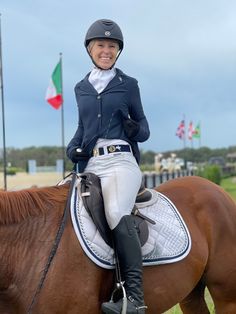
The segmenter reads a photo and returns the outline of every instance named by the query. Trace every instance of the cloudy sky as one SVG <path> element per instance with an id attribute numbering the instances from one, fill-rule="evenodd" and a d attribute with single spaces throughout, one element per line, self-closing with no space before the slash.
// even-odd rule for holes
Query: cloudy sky
<path id="1" fill-rule="evenodd" d="M 3 72 L 6 134 L 6 146 L 20 148 L 32 146 L 61 145 L 61 111 L 53 109 L 45 100 L 45 94 L 51 74 L 59 59 L 59 52 L 63 53 L 63 73 L 65 142 L 66 146 L 75 131 L 77 124 L 77 109 L 73 90 L 75 84 L 91 70 L 92 65 L 83 45 L 84 37 L 89 26 L 97 19 L 108 18 L 115 20 L 122 29 L 125 41 L 125 48 L 116 65 L 126 73 L 136 78 L 139 82 L 144 110 L 149 121 L 151 133 L 151 138 L 140 146 L 145 150 L 153 150 L 157 152 L 183 148 L 183 143 L 175 134 L 177 128 L 184 115 L 187 126 L 191 119 L 195 125 L 200 121 L 202 134 L 201 145 L 213 148 L 227 147 L 236 145 L 236 0 L 147 0 L 143 1 L 133 0 L 110 1 L 106 0 L 69 0 L 65 1 L 47 0 L 1 0 L 0 10 L 1 14 Z M 196 139 L 192 146 L 197 148 L 199 144 Z M 185 144 L 190 147 L 190 141 Z M 2 127 L 0 132 L 2 140 Z"/>

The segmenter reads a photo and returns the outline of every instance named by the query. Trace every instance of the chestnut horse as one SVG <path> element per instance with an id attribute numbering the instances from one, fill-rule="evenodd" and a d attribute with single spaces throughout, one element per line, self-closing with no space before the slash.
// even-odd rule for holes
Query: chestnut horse
<path id="1" fill-rule="evenodd" d="M 234 202 L 220 187 L 209 181 L 199 177 L 185 177 L 171 180 L 159 186 L 158 190 L 169 198 L 175 204 L 189 229 L 192 241 L 192 247 L 189 255 L 179 262 L 157 266 L 144 267 L 144 278 L 145 300 L 148 307 L 147 314 L 153 314 L 163 313 L 179 302 L 183 313 L 209 313 L 204 298 L 204 290 L 207 286 L 213 299 L 216 313 L 236 314 L 236 206 Z M 36 291 L 46 264 L 60 224 L 66 201 L 69 187 L 65 184 L 61 186 L 28 189 L 20 191 L 0 192 L 0 314 L 26 314 Z M 32 310 L 32 314 L 96 314 L 101 313 L 100 307 L 102 302 L 109 300 L 114 282 L 114 272 L 97 267 L 84 253 L 76 237 L 69 216 L 57 250 Z"/>

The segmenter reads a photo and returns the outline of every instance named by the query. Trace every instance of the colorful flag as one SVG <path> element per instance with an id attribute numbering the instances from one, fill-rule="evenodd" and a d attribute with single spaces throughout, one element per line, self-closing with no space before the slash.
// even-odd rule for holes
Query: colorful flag
<path id="1" fill-rule="evenodd" d="M 194 132 L 192 136 L 193 138 L 197 138 L 200 139 L 201 137 L 201 132 L 200 123 L 197 123 L 199 124 L 195 127 Z"/>
<path id="2" fill-rule="evenodd" d="M 185 135 L 185 122 L 186 121 L 182 120 L 179 125 L 176 132 L 176 137 L 177 135 L 180 139 L 184 139 Z"/>
<path id="3" fill-rule="evenodd" d="M 192 140 L 193 136 L 195 132 L 194 127 L 192 121 L 190 121 L 188 129 L 188 139 L 191 140 Z"/>
<path id="4" fill-rule="evenodd" d="M 46 92 L 46 100 L 53 108 L 58 109 L 60 108 L 63 103 L 62 88 L 62 82 L 61 63 L 61 59 L 56 66 L 54 70 L 50 79 L 49 85 Z"/>

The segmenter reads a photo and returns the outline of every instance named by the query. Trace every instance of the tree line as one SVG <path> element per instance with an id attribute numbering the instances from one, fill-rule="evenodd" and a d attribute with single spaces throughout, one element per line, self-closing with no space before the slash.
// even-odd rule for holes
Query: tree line
<path id="1" fill-rule="evenodd" d="M 189 148 L 187 148 L 179 150 L 174 150 L 163 152 L 158 152 L 158 153 L 163 153 L 162 154 L 164 159 L 170 157 L 171 153 L 175 153 L 177 158 L 182 158 L 186 161 L 191 161 L 194 163 L 203 163 L 208 161 L 212 157 L 223 157 L 227 162 L 227 155 L 230 153 L 236 153 L 236 146 L 231 146 L 227 148 L 223 148 L 211 149 L 207 147 L 201 147 L 197 149 Z M 141 164 L 151 164 L 154 162 L 154 158 L 157 153 L 156 152 L 149 150 L 151 151 L 141 151 Z"/>
<path id="2" fill-rule="evenodd" d="M 31 159 L 36 160 L 38 166 L 51 166 L 56 165 L 56 159 L 63 159 L 63 153 L 65 160 L 65 166 L 66 170 L 70 171 L 73 167 L 73 163 L 67 158 L 64 152 L 61 147 L 53 146 L 45 146 L 39 147 L 31 146 L 33 147 L 21 148 L 6 148 L 6 158 L 8 166 L 18 168 L 27 171 L 28 161 Z M 227 159 L 227 154 L 236 152 L 236 146 L 232 146 L 225 148 L 211 149 L 207 147 L 202 147 L 197 149 L 189 148 L 185 148 L 185 149 L 162 152 L 164 158 L 169 158 L 171 153 L 175 153 L 177 157 L 182 158 L 186 161 L 191 161 L 197 163 L 207 162 L 211 157 L 220 156 Z M 157 152 L 150 150 L 147 151 L 141 150 L 141 165 L 153 165 L 155 155 L 161 152 Z M 0 158 L 0 167 L 3 168 L 3 155 L 1 151 Z"/>

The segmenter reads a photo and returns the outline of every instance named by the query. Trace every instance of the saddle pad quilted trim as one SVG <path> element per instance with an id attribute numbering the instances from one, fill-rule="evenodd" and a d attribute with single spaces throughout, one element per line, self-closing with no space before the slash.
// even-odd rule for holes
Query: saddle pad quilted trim
<path id="1" fill-rule="evenodd" d="M 152 192 L 155 202 L 149 202 L 150 205 L 145 207 L 143 203 L 139 208 L 140 212 L 157 222 L 155 225 L 148 223 L 149 233 L 149 237 L 147 243 L 142 247 L 143 263 L 144 266 L 158 265 L 160 264 L 173 263 L 181 260 L 187 256 L 191 248 L 191 240 L 189 232 L 181 216 L 173 203 L 164 195 L 154 190 Z M 77 236 L 84 251 L 91 260 L 100 267 L 108 269 L 113 269 L 115 264 L 114 258 L 113 249 L 106 244 L 95 226 L 83 205 L 83 203 L 78 192 L 79 190 L 75 186 L 71 200 L 71 216 L 74 229 Z"/>

